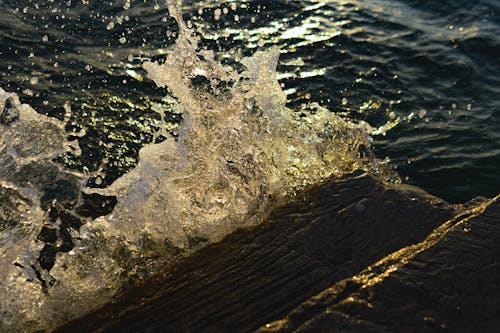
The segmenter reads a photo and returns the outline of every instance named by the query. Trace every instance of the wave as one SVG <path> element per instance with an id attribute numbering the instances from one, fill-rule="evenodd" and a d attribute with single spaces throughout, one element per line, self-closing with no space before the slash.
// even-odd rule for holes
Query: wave
<path id="1" fill-rule="evenodd" d="M 370 170 L 387 175 L 384 165 L 373 156 L 370 149 L 369 125 L 362 122 L 356 124 L 342 119 L 314 102 L 299 111 L 286 108 L 286 97 L 275 77 L 280 51 L 277 47 L 256 51 L 252 56 L 239 59 L 231 67 L 220 64 L 213 53 L 198 46 L 199 40 L 183 21 L 178 6 L 168 4 L 170 15 L 175 18 L 179 27 L 178 37 L 164 62 L 144 62 L 143 67 L 157 86 L 166 88 L 172 108 L 182 115 L 183 120 L 177 136 L 141 149 L 137 166 L 104 190 L 84 187 L 90 176 L 66 171 L 54 159 L 66 152 L 78 154 L 78 144 L 67 139 L 78 134 L 65 132 L 65 123 L 39 114 L 28 106 L 20 103 L 16 95 L 0 90 L 0 164 L 1 172 L 0 235 L 0 293 L 2 297 L 0 331 L 27 331 L 48 330 L 98 307 L 129 286 L 162 270 L 170 263 L 224 237 L 236 229 L 261 224 L 273 208 L 287 201 L 299 191 L 358 169 Z M 79 210 L 88 195 L 116 197 L 116 204 L 109 214 L 95 218 L 82 216 Z M 50 265 L 42 265 L 43 252 L 48 247 L 54 250 Z M 63 213 L 79 222 L 71 225 L 54 212 Z M 159 107 L 155 109 L 164 119 L 166 111 Z"/>

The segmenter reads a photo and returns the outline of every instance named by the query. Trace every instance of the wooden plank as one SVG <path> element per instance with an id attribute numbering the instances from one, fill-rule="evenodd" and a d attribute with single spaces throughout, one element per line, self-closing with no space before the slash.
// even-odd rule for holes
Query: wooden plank
<path id="1" fill-rule="evenodd" d="M 303 303 L 281 319 L 260 328 L 259 332 L 427 332 L 499 332 L 500 320 L 500 196 L 463 218 L 452 220 L 435 230 L 432 234 L 419 244 L 405 248 L 373 265 L 356 276 L 336 283 Z"/>
<path id="2" fill-rule="evenodd" d="M 104 332 L 236 332 L 251 331 L 282 317 L 306 300 L 339 281 L 351 277 L 366 267 L 398 249 L 421 241 L 435 228 L 458 213 L 454 207 L 413 187 L 384 185 L 368 174 L 357 173 L 302 194 L 292 203 L 275 210 L 265 224 L 249 230 L 240 230 L 226 237 L 222 242 L 201 250 L 191 257 L 184 259 L 144 284 L 128 291 L 114 302 L 95 312 L 61 327 L 57 332 L 93 331 Z"/>

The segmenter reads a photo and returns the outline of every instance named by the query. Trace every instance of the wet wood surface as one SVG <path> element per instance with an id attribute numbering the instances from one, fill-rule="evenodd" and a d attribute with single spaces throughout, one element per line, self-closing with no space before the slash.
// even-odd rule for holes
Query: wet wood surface
<path id="1" fill-rule="evenodd" d="M 281 319 L 260 328 L 259 332 L 431 332 L 500 332 L 500 196 L 486 204 L 477 211 L 453 219 L 434 231 L 421 243 L 405 248 L 373 265 L 356 276 L 336 283 L 303 303 Z"/>
<path id="2" fill-rule="evenodd" d="M 165 273 L 154 277 L 140 286 L 133 288 L 103 308 L 61 327 L 58 332 L 245 332 L 257 330 L 291 331 L 295 330 L 326 331 L 334 327 L 329 320 L 342 323 L 332 331 L 352 331 L 367 332 L 370 328 L 385 330 L 387 326 L 377 326 L 369 321 L 384 311 L 385 304 L 377 306 L 373 313 L 365 309 L 368 325 L 356 326 L 356 306 L 351 307 L 352 313 L 344 309 L 337 311 L 339 316 L 353 319 L 342 322 L 336 317 L 322 320 L 332 307 L 351 297 L 363 298 L 355 294 L 366 287 L 360 282 L 353 282 L 353 276 L 362 276 L 368 267 L 392 257 L 399 249 L 412 249 L 423 242 L 439 227 L 447 223 L 453 226 L 469 215 L 466 207 L 452 206 L 413 187 L 385 185 L 368 174 L 357 173 L 302 194 L 292 203 L 275 210 L 264 225 L 251 229 L 237 231 L 219 243 L 208 247 L 166 269 Z M 394 257 L 396 261 L 413 260 L 418 270 L 417 256 L 413 257 L 408 252 L 405 258 Z M 387 284 L 385 293 L 395 300 L 392 284 Z M 419 291 L 403 290 L 410 300 Z M 393 303 L 394 316 L 403 316 L 394 309 L 403 304 Z M 433 274 L 428 265 L 422 265 L 425 274 Z M 386 286 L 384 278 L 379 277 L 382 286 Z M 444 253 L 440 261 L 447 261 Z M 412 323 L 401 322 L 406 327 Z"/>

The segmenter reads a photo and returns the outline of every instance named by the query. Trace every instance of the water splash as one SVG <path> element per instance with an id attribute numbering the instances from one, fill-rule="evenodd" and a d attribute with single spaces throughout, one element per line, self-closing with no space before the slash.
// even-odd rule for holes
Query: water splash
<path id="1" fill-rule="evenodd" d="M 63 122 L 39 114 L 26 104 L 21 104 L 17 95 L 5 92 L 0 87 L 0 175 L 0 294 L 3 301 L 0 305 L 0 328 L 2 331 L 19 329 L 20 321 L 26 323 L 35 318 L 30 317 L 34 310 L 42 305 L 44 296 L 43 292 L 50 278 L 48 272 L 41 267 L 40 254 L 46 244 L 38 237 L 44 228 L 53 230 L 58 233 L 61 221 L 51 219 L 49 212 L 56 207 L 75 206 L 80 202 L 80 194 L 85 180 L 83 176 L 65 171 L 52 160 L 61 154 L 69 151 L 75 154 L 79 153 L 78 143 L 67 140 Z"/>
<path id="2" fill-rule="evenodd" d="M 139 165 L 131 172 L 100 193 L 117 196 L 119 202 L 112 215 L 95 221 L 129 240 L 138 238 L 137 230 L 141 230 L 156 242 L 164 242 L 165 238 L 182 252 L 189 252 L 197 248 L 190 245 L 192 237 L 209 242 L 217 241 L 236 228 L 261 222 L 272 206 L 305 187 L 359 168 L 368 167 L 373 161 L 359 157 L 360 148 L 369 146 L 369 138 L 362 126 L 346 122 L 317 105 L 311 105 L 308 116 L 285 108 L 286 98 L 276 78 L 276 68 L 279 56 L 279 48 L 256 52 L 252 57 L 241 59 L 242 71 L 238 71 L 220 65 L 209 51 L 198 52 L 197 40 L 185 25 L 176 7 L 169 6 L 170 13 L 177 20 L 180 30 L 178 39 L 171 53 L 163 64 L 147 62 L 143 66 L 159 87 L 166 87 L 177 100 L 177 107 L 183 115 L 183 122 L 177 141 L 171 139 L 161 144 L 148 146 L 141 150 Z"/>
<path id="3" fill-rule="evenodd" d="M 6 156 L 5 170 L 15 170 L 2 181 L 2 193 L 20 189 L 8 202 L 19 202 L 15 211 L 25 211 L 23 226 L 16 239 L 18 246 L 2 254 L 2 276 L 7 283 L 0 288 L 3 299 L 9 300 L 2 305 L 2 329 L 31 331 L 49 329 L 100 306 L 129 285 L 160 271 L 169 263 L 223 237 L 236 229 L 261 224 L 273 207 L 291 198 L 298 191 L 357 169 L 371 170 L 382 166 L 370 153 L 370 138 L 367 132 L 368 125 L 347 122 L 315 103 L 296 111 L 286 108 L 286 97 L 275 76 L 280 51 L 277 47 L 255 52 L 253 56 L 244 58 L 231 67 L 220 64 L 211 51 L 199 49 L 197 37 L 184 23 L 178 6 L 172 1 L 168 3 L 169 12 L 179 25 L 178 39 L 164 62 L 145 62 L 143 67 L 158 86 L 167 88 L 175 108 L 184 118 L 177 137 L 142 148 L 138 166 L 105 189 L 85 189 L 88 194 L 100 194 L 117 197 L 117 204 L 111 214 L 90 220 L 72 231 L 74 246 L 70 251 L 58 253 L 50 271 L 36 266 L 36 259 L 43 245 L 38 239 L 43 225 L 49 223 L 42 199 L 47 190 L 43 181 L 33 183 L 43 185 L 23 186 L 12 182 L 20 165 L 35 163 L 57 167 L 56 178 L 66 174 L 51 160 L 71 146 L 66 139 L 62 123 L 39 115 L 28 107 L 14 102 L 19 118 L 9 109 L 1 114 L 9 124 L 2 124 L 2 156 Z M 10 242 L 16 226 L 1 232 L 5 243 Z M 32 267 L 32 275 L 42 275 L 38 280 L 51 281 L 49 285 L 41 286 L 25 267 Z M 74 188 L 79 190 L 85 178 L 73 174 Z M 19 135 L 19 145 L 6 144 L 7 137 Z M 81 206 L 80 191 L 71 199 L 73 207 Z M 1 91 L 2 101 L 16 97 Z M 26 256 L 28 264 L 13 265 Z M 35 125 L 25 114 L 39 118 Z M 70 200 L 66 198 L 53 198 L 51 202 Z"/>

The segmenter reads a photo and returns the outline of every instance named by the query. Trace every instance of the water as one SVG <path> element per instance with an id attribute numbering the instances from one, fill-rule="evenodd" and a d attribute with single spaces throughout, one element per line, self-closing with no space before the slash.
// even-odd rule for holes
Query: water
<path id="1" fill-rule="evenodd" d="M 399 124 L 385 134 L 375 136 L 375 152 L 380 158 L 389 157 L 404 180 L 452 202 L 464 202 L 478 195 L 491 196 L 499 192 L 500 182 L 497 171 L 500 165 L 499 87 L 499 46 L 498 28 L 499 5 L 497 1 L 449 2 L 381 1 L 263 1 L 217 2 L 190 3 L 185 13 L 202 36 L 204 45 L 221 52 L 229 61 L 239 54 L 248 55 L 259 46 L 279 45 L 282 49 L 281 62 L 278 70 L 291 107 L 314 101 L 347 118 L 365 120 L 373 126 L 383 125 L 393 118 Z M 1 5 L 1 21 L 0 86 L 7 90 L 21 92 L 21 99 L 46 114 L 62 118 L 62 105 L 68 100 L 72 105 L 75 127 L 84 128 L 88 133 L 81 142 L 83 154 L 66 162 L 76 169 L 93 171 L 104 165 L 103 187 L 107 185 L 135 164 L 138 148 L 153 140 L 158 118 L 150 109 L 150 102 L 161 100 L 163 93 L 148 80 L 140 81 L 143 75 L 140 65 L 144 59 L 160 57 L 173 42 L 176 28 L 162 3 L 132 1 L 129 9 L 124 9 L 125 2 L 104 2 L 83 4 L 76 1 L 4 1 Z M 216 6 L 229 10 L 216 21 Z M 179 115 L 169 115 L 168 121 L 179 122 Z"/>
<path id="2" fill-rule="evenodd" d="M 3 268 L 15 259 L 16 265 L 2 270 L 8 295 L 29 293 L 28 299 L 19 297 L 0 311 L 4 325 L 15 322 L 15 308 L 42 307 L 46 317 L 34 310 L 24 315 L 31 329 L 50 326 L 87 311 L 125 287 L 151 274 L 168 261 L 217 240 L 238 226 L 258 224 L 273 205 L 305 186 L 359 167 L 372 170 L 393 181 L 399 180 L 385 168 L 387 162 L 406 181 L 453 202 L 464 202 L 478 195 L 491 196 L 499 192 L 500 143 L 499 106 L 499 4 L 493 1 L 428 3 L 404 1 L 207 1 L 186 3 L 183 10 L 187 28 L 179 30 L 163 2 L 3 1 L 0 6 L 0 87 L 19 94 L 21 101 L 60 121 L 39 118 L 42 130 L 34 123 L 4 121 L 10 134 L 0 138 L 6 153 L 1 176 L 8 220 L 3 218 L 1 244 L 18 243 L 14 249 L 2 252 Z M 196 31 L 202 53 L 195 52 L 187 27 Z M 37 140 L 23 133 L 40 134 L 40 149 L 31 149 Z M 17 210 L 24 211 L 25 224 L 16 224 Z M 177 39 L 176 57 L 166 58 Z M 7 140 L 12 133 L 20 139 L 17 145 Z M 25 145 L 32 150 L 18 158 Z M 274 81 L 276 63 L 280 85 Z M 87 189 L 79 191 L 88 178 Z M 24 165 L 20 172 L 12 165 Z M 154 65 L 157 60 L 167 65 Z"/>

